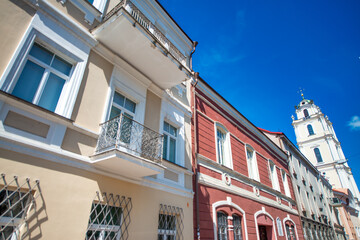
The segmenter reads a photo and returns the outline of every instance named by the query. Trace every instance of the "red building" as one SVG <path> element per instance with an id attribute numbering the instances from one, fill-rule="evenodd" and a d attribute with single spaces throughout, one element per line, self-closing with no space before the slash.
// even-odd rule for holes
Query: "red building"
<path id="1" fill-rule="evenodd" d="M 193 89 L 192 106 L 194 110 L 192 122 L 192 137 L 194 184 L 194 217 L 195 239 L 236 240 L 256 239 L 260 240 L 291 239 L 304 239 L 287 164 L 287 155 L 230 104 L 200 78 Z"/>

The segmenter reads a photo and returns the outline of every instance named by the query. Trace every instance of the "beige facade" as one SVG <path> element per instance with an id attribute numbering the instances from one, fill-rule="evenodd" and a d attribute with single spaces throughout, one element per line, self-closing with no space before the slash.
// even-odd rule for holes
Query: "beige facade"
<path id="1" fill-rule="evenodd" d="M 0 239 L 11 239 L 16 236 L 25 239 L 105 239 L 108 235 L 113 239 L 165 239 L 172 235 L 177 239 L 191 239 L 193 235 L 193 200 L 191 162 L 191 111 L 189 105 L 189 91 L 192 72 L 189 65 L 193 42 L 155 1 L 127 1 L 124 6 L 115 1 L 95 0 L 93 6 L 86 1 L 78 0 L 17 0 L 11 1 L 5 0 L 0 3 L 1 34 L 0 47 L 2 54 L 0 65 L 0 165 L 2 176 L 0 182 L 1 222 Z M 161 31 L 149 19 L 162 23 Z M 172 42 L 160 36 L 171 36 Z M 128 43 L 125 47 L 117 42 Z"/>

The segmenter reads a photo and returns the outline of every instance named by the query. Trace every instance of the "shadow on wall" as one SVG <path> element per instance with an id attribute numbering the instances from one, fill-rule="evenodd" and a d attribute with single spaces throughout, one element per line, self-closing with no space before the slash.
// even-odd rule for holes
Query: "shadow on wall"
<path id="1" fill-rule="evenodd" d="M 41 225 L 48 220 L 48 215 L 46 210 L 46 206 L 42 193 L 40 186 L 40 182 L 36 180 L 37 189 L 33 197 L 34 198 L 34 202 L 32 206 L 30 206 L 30 208 L 27 214 L 27 217 L 25 225 L 25 231 L 22 237 L 22 239 L 40 239 L 42 238 L 42 234 Z"/>

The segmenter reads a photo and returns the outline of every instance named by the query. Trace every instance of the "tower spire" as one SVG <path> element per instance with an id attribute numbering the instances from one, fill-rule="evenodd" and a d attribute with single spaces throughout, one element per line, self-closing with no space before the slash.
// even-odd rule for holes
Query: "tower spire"
<path id="1" fill-rule="evenodd" d="M 299 89 L 298 93 L 300 93 L 303 100 L 306 99 L 304 97 L 303 90 L 305 89 L 300 88 Z"/>

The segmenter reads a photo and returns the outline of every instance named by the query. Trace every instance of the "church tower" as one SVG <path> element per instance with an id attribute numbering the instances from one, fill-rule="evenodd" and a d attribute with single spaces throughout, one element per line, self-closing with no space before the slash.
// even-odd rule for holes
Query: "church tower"
<path id="1" fill-rule="evenodd" d="M 343 152 L 339 141 L 336 135 L 332 124 L 327 116 L 324 116 L 319 107 L 314 104 L 313 100 L 305 99 L 302 92 L 302 101 L 295 107 L 296 111 L 296 118 L 292 116 L 293 121 L 292 124 L 294 128 L 299 149 L 312 163 L 330 182 L 334 188 L 342 188 L 350 190 L 354 198 L 356 208 L 359 209 L 360 197 L 359 191 L 349 166 Z"/>

